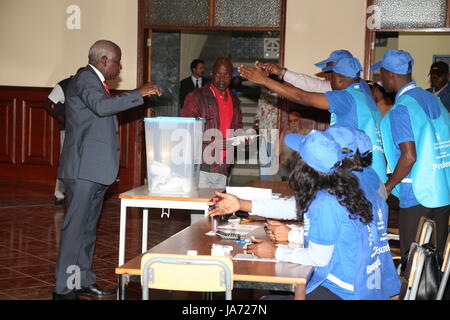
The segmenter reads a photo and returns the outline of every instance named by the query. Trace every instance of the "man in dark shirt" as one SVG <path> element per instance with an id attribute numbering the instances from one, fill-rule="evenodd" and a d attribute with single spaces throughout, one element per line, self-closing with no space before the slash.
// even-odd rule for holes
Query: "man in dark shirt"
<path id="1" fill-rule="evenodd" d="M 205 64 L 203 60 L 198 59 L 194 59 L 191 63 L 191 76 L 188 77 L 182 80 L 180 84 L 180 89 L 179 93 L 180 101 L 180 109 L 183 108 L 184 102 L 187 95 L 192 91 L 198 88 L 205 86 L 210 80 L 204 77 L 203 77 L 205 70 Z"/>
<path id="2" fill-rule="evenodd" d="M 65 93 L 69 83 L 73 76 L 72 76 L 60 81 L 53 89 L 49 95 L 45 107 L 46 111 L 58 122 L 60 133 L 60 154 L 62 150 L 65 137 Z M 61 179 L 56 179 L 55 190 L 54 189 L 55 201 L 55 206 L 60 206 L 64 205 L 65 191 L 64 185 Z M 84 68 L 80 68 L 76 71 L 78 72 Z"/>
<path id="3" fill-rule="evenodd" d="M 430 69 L 430 80 L 432 87 L 427 90 L 440 98 L 446 108 L 450 113 L 450 93 L 449 76 L 450 78 L 449 68 L 448 64 L 442 61 L 433 64 Z"/>

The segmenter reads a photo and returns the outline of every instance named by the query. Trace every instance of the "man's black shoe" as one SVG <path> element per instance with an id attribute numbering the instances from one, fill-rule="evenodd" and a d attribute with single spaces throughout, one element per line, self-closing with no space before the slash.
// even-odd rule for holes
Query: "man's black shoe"
<path id="1" fill-rule="evenodd" d="M 104 289 L 100 288 L 97 284 L 92 284 L 92 285 L 85 287 L 83 287 L 79 290 L 77 292 L 78 295 L 83 296 L 88 295 L 86 296 L 103 297 L 107 297 L 111 296 L 116 295 L 116 290 L 112 290 Z"/>
<path id="2" fill-rule="evenodd" d="M 54 292 L 53 293 L 53 300 L 80 300 L 80 299 L 76 291 L 77 290 L 73 290 L 66 294 L 58 294 Z"/>

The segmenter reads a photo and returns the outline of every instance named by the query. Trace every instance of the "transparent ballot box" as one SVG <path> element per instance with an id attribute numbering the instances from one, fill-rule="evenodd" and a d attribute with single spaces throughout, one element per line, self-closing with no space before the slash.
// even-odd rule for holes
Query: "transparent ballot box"
<path id="1" fill-rule="evenodd" d="M 205 119 L 195 118 L 167 117 L 144 118 L 145 129 L 148 188 L 151 193 L 159 193 L 184 194 L 197 190 L 199 181 L 200 165 L 202 161 L 202 138 Z"/>

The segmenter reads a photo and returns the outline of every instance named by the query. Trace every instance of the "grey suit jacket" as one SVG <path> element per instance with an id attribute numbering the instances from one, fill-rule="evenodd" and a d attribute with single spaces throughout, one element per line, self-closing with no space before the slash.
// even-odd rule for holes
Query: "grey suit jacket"
<path id="1" fill-rule="evenodd" d="M 117 113 L 143 104 L 143 99 L 138 89 L 123 93 L 113 97 L 109 97 L 101 81 L 93 68 L 88 65 L 73 77 L 69 84 L 66 94 L 66 134 L 59 165 L 58 178 L 63 179 L 83 179 L 106 185 L 112 184 L 116 179 L 119 167 L 119 159 L 120 153 L 119 146 Z"/>

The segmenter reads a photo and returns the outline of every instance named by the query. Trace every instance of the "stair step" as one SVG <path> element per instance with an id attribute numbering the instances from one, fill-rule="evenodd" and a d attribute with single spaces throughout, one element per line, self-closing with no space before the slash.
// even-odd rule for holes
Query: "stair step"
<path id="1" fill-rule="evenodd" d="M 257 168 L 246 168 L 238 167 L 234 166 L 231 171 L 232 176 L 259 176 L 259 167 Z"/>
<path id="2" fill-rule="evenodd" d="M 241 106 L 242 113 L 245 114 L 251 114 L 255 115 L 257 111 L 257 107 L 255 106 L 245 106 L 243 107 Z"/>
<path id="3" fill-rule="evenodd" d="M 243 115 L 242 121 L 244 122 L 242 123 L 248 123 L 248 124 L 252 123 L 253 125 L 254 121 L 254 115 L 250 116 Z"/>

